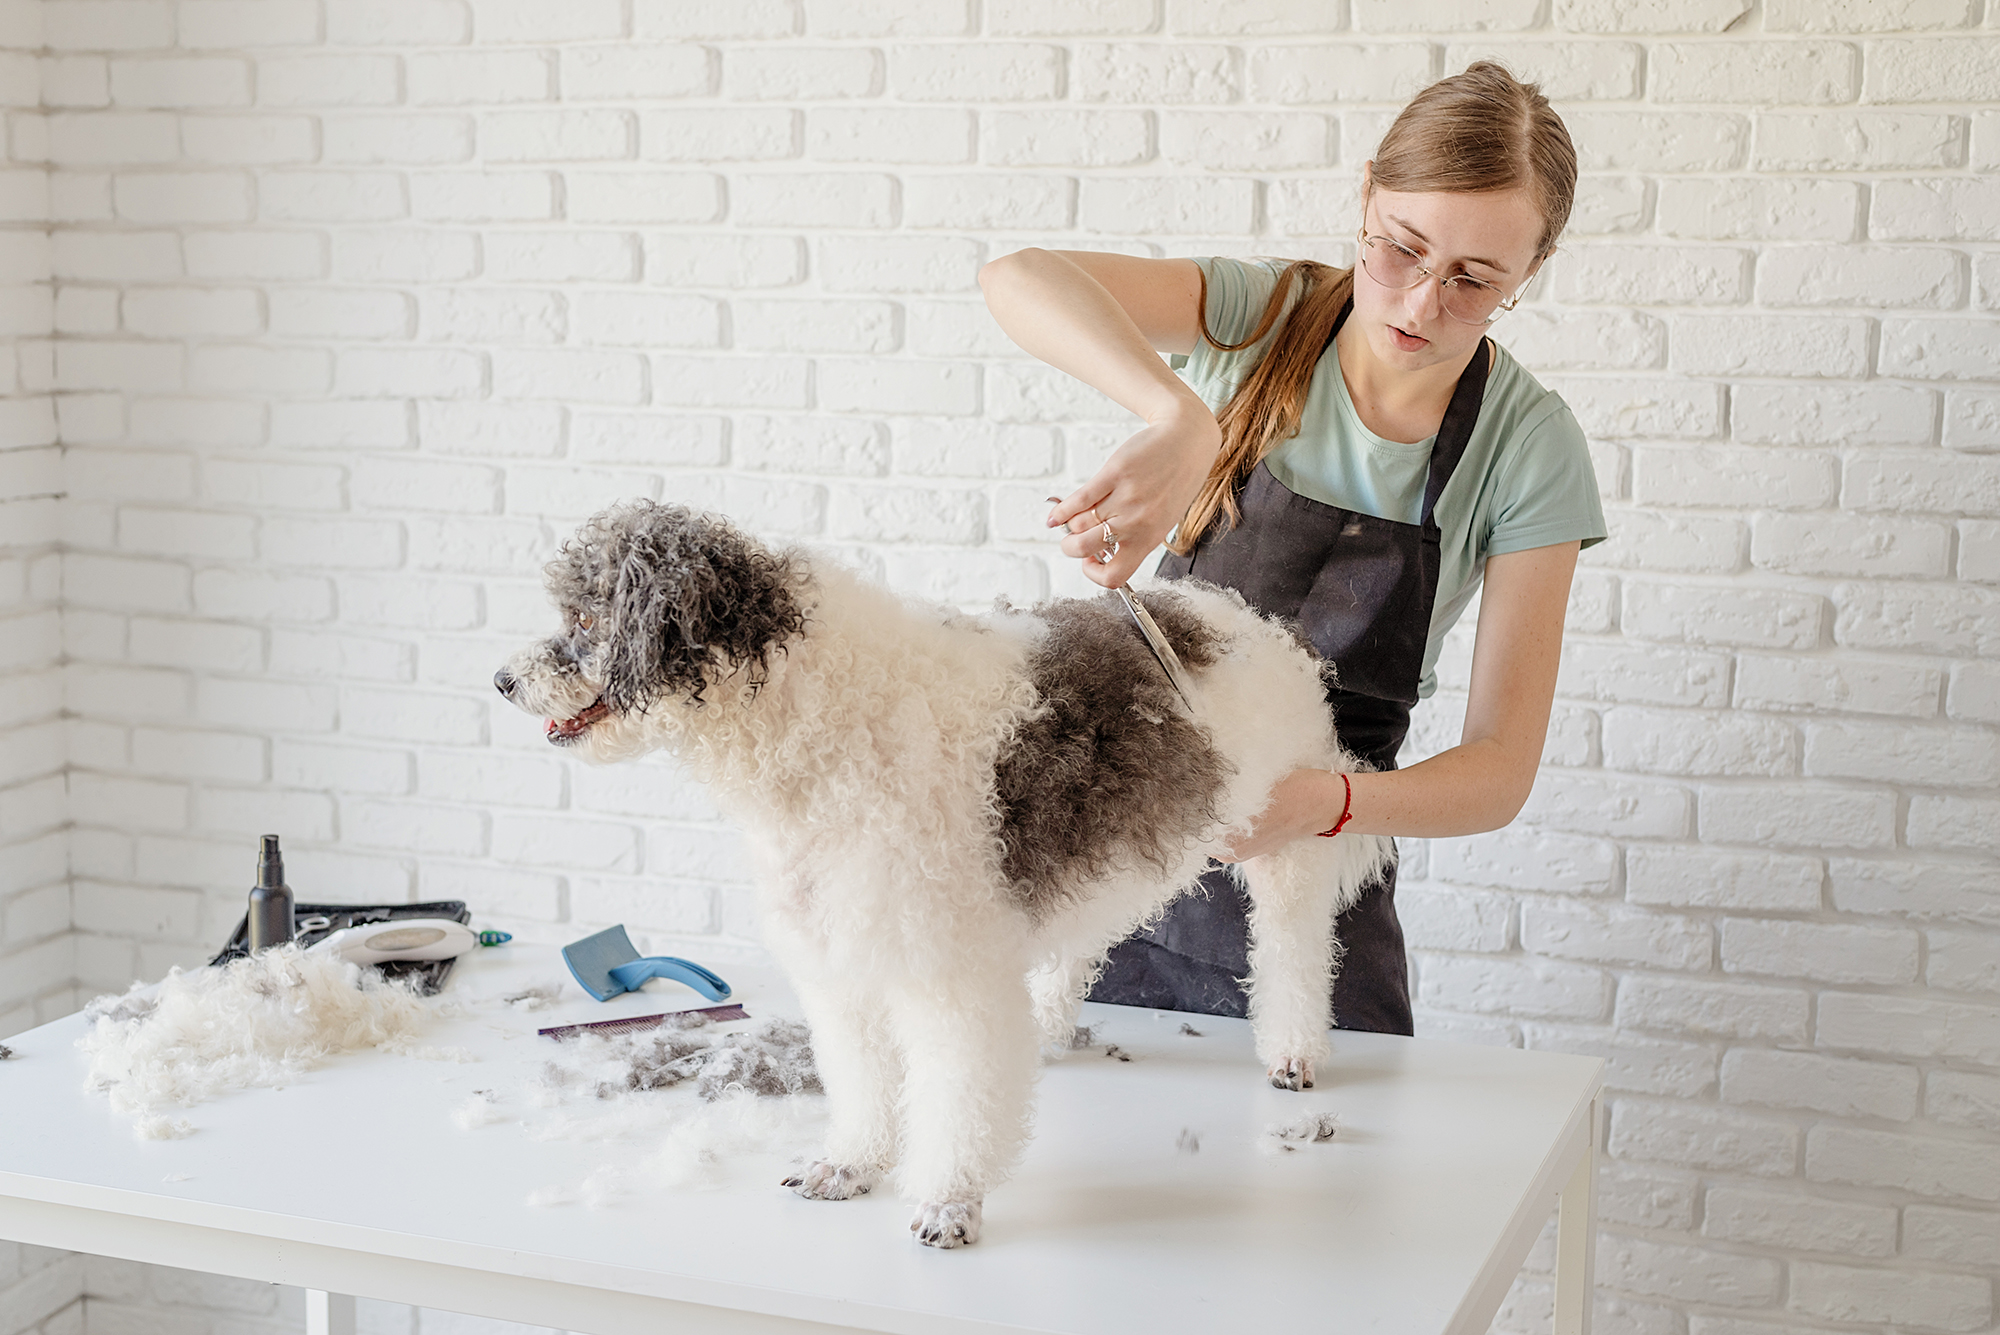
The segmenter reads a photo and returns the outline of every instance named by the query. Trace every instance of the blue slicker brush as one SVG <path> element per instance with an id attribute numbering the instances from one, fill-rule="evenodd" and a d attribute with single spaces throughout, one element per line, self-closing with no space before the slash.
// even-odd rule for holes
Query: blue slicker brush
<path id="1" fill-rule="evenodd" d="M 720 976 L 688 960 L 667 956 L 642 957 L 630 941 L 624 927 L 619 924 L 563 947 L 563 956 L 580 987 L 600 1002 L 640 987 L 647 978 L 658 976 L 682 982 L 712 1002 L 726 1001 L 732 989 Z"/>

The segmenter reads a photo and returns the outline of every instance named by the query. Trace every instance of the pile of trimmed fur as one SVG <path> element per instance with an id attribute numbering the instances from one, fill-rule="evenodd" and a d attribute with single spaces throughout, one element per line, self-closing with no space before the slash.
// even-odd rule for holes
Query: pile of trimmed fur
<path id="1" fill-rule="evenodd" d="M 406 985 L 386 980 L 378 971 L 288 945 L 213 967 L 186 972 L 176 968 L 152 991 L 136 984 L 122 996 L 101 996 L 85 1009 L 90 1026 L 77 1045 L 91 1056 L 85 1089 L 106 1094 L 114 1111 L 134 1118 L 135 1133 L 144 1140 L 191 1135 L 192 1124 L 167 1116 L 168 1109 L 189 1107 L 234 1089 L 285 1086 L 335 1054 L 376 1046 L 424 1056 L 412 1041 L 431 1008 Z"/>

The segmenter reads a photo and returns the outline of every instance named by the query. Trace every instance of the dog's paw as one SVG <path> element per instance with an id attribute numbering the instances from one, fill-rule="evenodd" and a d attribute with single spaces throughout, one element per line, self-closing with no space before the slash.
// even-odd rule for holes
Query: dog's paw
<path id="1" fill-rule="evenodd" d="M 927 1202 L 921 1206 L 910 1224 L 911 1231 L 922 1245 L 946 1249 L 969 1245 L 978 1240 L 982 1218 L 982 1201 L 966 1202 Z"/>
<path id="2" fill-rule="evenodd" d="M 1272 1066 L 1268 1072 L 1269 1083 L 1275 1088 L 1297 1091 L 1314 1087 L 1313 1067 L 1309 1060 L 1295 1057 L 1282 1060 Z"/>
<path id="3" fill-rule="evenodd" d="M 816 1161 L 802 1172 L 785 1178 L 781 1184 L 807 1199 L 828 1200 L 843 1200 L 868 1194 L 877 1179 L 877 1174 L 870 1170 Z"/>

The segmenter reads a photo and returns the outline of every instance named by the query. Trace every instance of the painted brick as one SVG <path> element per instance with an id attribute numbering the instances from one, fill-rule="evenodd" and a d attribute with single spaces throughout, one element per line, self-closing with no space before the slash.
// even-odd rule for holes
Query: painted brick
<path id="1" fill-rule="evenodd" d="M 1912 1066 L 1834 1058 L 1808 1053 L 1739 1048 L 1726 1053 L 1721 1067 L 1721 1095 L 1725 1102 L 1809 1111 L 1842 1118 L 1877 1118 L 1906 1121 L 1915 1115 L 1920 1073 Z"/>
<path id="2" fill-rule="evenodd" d="M 1945 423 L 1942 442 L 1949 448 L 1972 451 L 2000 449 L 2000 394 L 1974 390 L 1953 390 L 1946 393 Z"/>
<path id="3" fill-rule="evenodd" d="M 1902 857 L 1892 862 L 1835 858 L 1829 863 L 1832 903 L 1840 911 L 1912 918 L 1947 918 L 2000 924 L 2000 890 L 1975 862 L 1928 861 Z"/>
<path id="4" fill-rule="evenodd" d="M 1831 592 L 1835 608 L 1834 637 L 1837 645 L 1902 652 L 1921 651 L 1963 656 L 1993 656 L 2000 651 L 2000 595 L 1981 589 L 1947 585 L 1905 585 L 1876 583 L 1836 585 Z"/>
<path id="5" fill-rule="evenodd" d="M 1776 241 L 1791 240 L 1849 241 L 1855 237 L 1862 210 L 1861 187 L 1851 182 L 1736 177 L 1732 178 L 1665 179 L 1660 183 L 1657 209 L 1658 229 L 1665 235 L 1691 239 Z"/>
<path id="6" fill-rule="evenodd" d="M 1817 858 L 1770 854 L 1730 853 L 1698 848 L 1634 845 L 1626 851 L 1626 899 L 1631 903 L 1672 907 L 1740 909 L 1753 911 L 1808 912 L 1821 908 L 1824 868 Z"/>
<path id="7" fill-rule="evenodd" d="M 403 744 L 483 745 L 488 714 L 483 699 L 476 702 L 456 696 L 422 694 L 405 690 L 346 688 L 340 692 L 340 713 L 343 731 L 359 737 L 378 738 Z"/>
<path id="8" fill-rule="evenodd" d="M 722 85 L 725 96 L 738 101 L 766 100 L 792 102 L 872 96 L 880 92 L 883 76 L 881 55 L 872 48 L 773 46 L 732 49 L 722 61 Z"/>
<path id="9" fill-rule="evenodd" d="M 1609 977 L 1600 970 L 1531 960 L 1427 955 L 1419 957 L 1417 1002 L 1421 1007 L 1489 1014 L 1575 1020 L 1597 1020 L 1607 1012 L 1611 991 Z"/>
<path id="10" fill-rule="evenodd" d="M 1417 43 L 1345 43 L 1335 44 L 1257 46 L 1250 50 L 1247 75 L 1248 95 L 1255 102 L 1300 105 L 1358 102 L 1405 101 L 1432 79 L 1429 50 Z M 1220 83 L 1229 77 L 1227 62 L 1217 61 L 1213 77 Z"/>
<path id="11" fill-rule="evenodd" d="M 677 474 L 667 477 L 662 498 L 733 515 L 758 514 L 758 531 L 779 534 L 816 535 L 825 530 L 826 489 L 816 484 L 751 477 Z"/>
<path id="12" fill-rule="evenodd" d="M 347 55 L 261 56 L 256 63 L 259 105 L 294 107 L 326 107 L 391 105 L 400 100 L 398 61 L 391 55 Z M 192 132 L 191 123 L 183 131 Z"/>
<path id="13" fill-rule="evenodd" d="M 1926 718 L 1935 716 L 1942 673 L 1937 668 L 1884 661 L 1842 661 L 1833 658 L 1745 654 L 1737 659 L 1734 704 L 1740 708 L 1810 711 L 1833 710 Z"/>
<path id="14" fill-rule="evenodd" d="M 1865 46 L 1866 73 L 1861 92 L 1865 101 L 1886 103 L 2000 101 L 2000 40 L 1887 39 L 1870 40 Z"/>
<path id="15" fill-rule="evenodd" d="M 1820 996 L 1817 1037 L 1819 1047 L 1904 1057 L 1960 1059 L 1987 1066 L 2000 1065 L 2000 1009 L 1919 998 L 1828 991 Z"/>
<path id="16" fill-rule="evenodd" d="M 1961 1072 L 1938 1071 L 1926 1077 L 1926 1116 L 1940 1122 L 1989 1130 L 2000 1128 L 2000 1078 Z M 1908 1247 L 1911 1255 L 1930 1255 L 1935 1259 L 1945 1259 L 1917 1249 L 1912 1239 Z"/>
<path id="17" fill-rule="evenodd" d="M 1897 31 L 1941 29 L 1968 26 L 1972 20 L 1966 0 L 1767 0 L 1764 18 L 1766 31 L 1877 33 Z"/>
<path id="18" fill-rule="evenodd" d="M 977 244 L 960 238 L 830 236 L 817 247 L 822 285 L 829 291 L 876 294 L 887 292 L 970 292 L 975 288 L 983 251 Z"/>
<path id="19" fill-rule="evenodd" d="M 1580 640 L 1566 647 L 1558 680 L 1558 696 L 1645 704 L 1719 708 L 1728 702 L 1728 661 L 1724 656 L 1710 653 L 1631 647 Z"/>
<path id="20" fill-rule="evenodd" d="M 1959 556 L 1957 572 L 1960 579 L 1988 583 L 2000 582 L 2000 521 L 1962 521 L 1957 525 L 1959 537 Z"/>
<path id="21" fill-rule="evenodd" d="M 91 50 L 139 49 L 172 47 L 174 36 L 172 5 L 151 0 L 112 0 L 108 3 L 59 3 L 45 6 L 40 34 L 52 49 L 76 48 Z"/>
<path id="22" fill-rule="evenodd" d="M 1604 841 L 1522 829 L 1516 829 L 1434 843 L 1431 856 L 1431 875 L 1438 880 L 1502 888 L 1588 895 L 1609 893 L 1616 872 L 1616 846 Z"/>
<path id="23" fill-rule="evenodd" d="M 346 117 L 330 120 L 323 133 L 324 160 L 330 163 L 353 164 L 408 163 L 417 164 L 457 163 L 470 159 L 473 149 L 473 126 L 470 117 L 439 115 Z"/>
<path id="24" fill-rule="evenodd" d="M 545 53 L 534 51 L 483 51 L 475 52 L 415 52 L 407 58 L 408 98 L 413 105 L 487 105 L 548 100 L 554 93 L 554 64 Z"/>
<path id="25" fill-rule="evenodd" d="M 364 508 L 440 510 L 474 514 L 493 513 L 499 509 L 500 472 L 477 464 L 393 459 L 363 459 L 355 465 L 352 481 L 354 503 Z"/>
<path id="26" fill-rule="evenodd" d="M 805 30 L 823 37 L 909 37 L 966 35 L 972 23 L 966 0 L 927 0 L 923 3 L 909 3 L 905 0 L 805 0 Z"/>
<path id="27" fill-rule="evenodd" d="M 1986 380 L 2000 378 L 2000 341 L 1994 338 L 1994 322 L 1987 319 L 1921 319 L 1901 318 L 1883 320 L 1878 361 L 1882 373 L 1920 379 L 1963 379 Z"/>
<path id="28" fill-rule="evenodd" d="M 927 414 L 970 415 L 977 410 L 979 379 L 978 367 L 960 363 L 822 359 L 817 365 L 815 385 L 819 406 L 835 412 L 911 412 Z"/>
<path id="29" fill-rule="evenodd" d="M 1742 1173 L 1764 1177 L 1790 1177 L 1795 1171 L 1801 1139 L 1799 1129 L 1789 1123 L 1747 1115 L 1731 1110 L 1625 1100 L 1613 1103 L 1607 1147 L 1613 1158 L 1660 1163 L 1699 1170 Z"/>
<path id="30" fill-rule="evenodd" d="M 1676 786 L 1632 782 L 1598 774 L 1571 774 L 1542 772 L 1520 815 L 1536 826 L 1582 834 L 1612 837 L 1682 837 L 1689 832 L 1692 810 L 1690 794 Z"/>
<path id="31" fill-rule="evenodd" d="M 1868 364 L 1869 329 L 1867 320 L 1850 317 L 1720 316 L 1675 316 L 1671 328 L 1670 366 L 1683 373 L 1697 375 L 1755 375 L 1854 378 L 1865 375 Z"/>
<path id="32" fill-rule="evenodd" d="M 1525 951 L 1556 958 L 1606 964 L 1700 972 L 1708 969 L 1714 952 L 1710 926 L 1699 920 L 1592 905 L 1546 906 L 1532 902 L 1522 907 L 1521 944 Z"/>
<path id="33" fill-rule="evenodd" d="M 326 275 L 328 267 L 327 242 L 317 234 L 294 232 L 252 232 L 240 231 L 191 233 L 183 241 L 188 276 L 219 279 L 282 280 L 317 279 Z"/>
<path id="34" fill-rule="evenodd" d="M 470 17 L 461 0 L 329 0 L 326 18 L 328 40 L 336 45 L 450 45 L 464 42 L 470 36 Z"/>
<path id="35" fill-rule="evenodd" d="M 1579 166 L 1586 171 L 1630 171 L 1687 173 L 1730 170 L 1744 165 L 1751 137 L 1749 122 L 1741 116 L 1708 112 L 1640 112 L 1579 109 L 1563 117 L 1579 153 Z"/>
<path id="36" fill-rule="evenodd" d="M 550 817 L 515 815 L 493 825 L 491 855 L 505 863 L 575 870 L 632 872 L 638 869 L 639 840 L 637 832 L 629 825 L 580 820 L 570 816 Z"/>
<path id="37" fill-rule="evenodd" d="M 311 44 L 320 38 L 320 6 L 312 0 L 183 0 L 178 9 L 177 38 L 182 46 L 236 48 L 254 46 L 285 46 Z"/>
<path id="38" fill-rule="evenodd" d="M 1222 112 L 1211 113 L 1189 112 L 1165 114 L 1160 123 L 1160 152 L 1166 163 L 1229 171 L 1279 170 L 1330 166 L 1336 153 L 1332 122 L 1320 115 Z"/>
<path id="39" fill-rule="evenodd" d="M 1967 727 L 1913 729 L 1904 723 L 1812 722 L 1805 726 L 1805 770 L 1806 774 L 1906 783 L 1913 786 L 1982 787 L 2000 783 L 2000 739 L 1990 729 Z"/>
<path id="40" fill-rule="evenodd" d="M 1965 158 L 1966 126 L 1959 116 L 1900 113 L 1770 113 L 1759 115 L 1750 164 L 1763 171 L 1866 171 L 1956 167 Z"/>
<path id="41" fill-rule="evenodd" d="M 1770 589 L 1749 588 L 1721 589 L 1630 579 L 1623 582 L 1620 623 L 1627 634 L 1639 638 L 1699 644 L 1735 644 L 1761 648 L 1811 649 L 1820 643 L 1825 600 L 1813 595 Z"/>
<path id="42" fill-rule="evenodd" d="M 737 223 L 752 226 L 852 228 L 881 228 L 894 225 L 896 208 L 895 178 L 871 173 L 800 173 L 780 176 L 750 175 L 739 177 L 732 182 L 731 214 Z"/>
<path id="43" fill-rule="evenodd" d="M 1568 248 L 1553 271 L 1561 299 L 1567 303 L 1629 305 L 1737 305 L 1748 298 L 1752 252 L 1734 248 L 1675 246 L 1598 245 Z"/>
<path id="44" fill-rule="evenodd" d="M 407 681 L 414 678 L 415 646 L 392 640 L 281 628 L 272 628 L 270 658 L 272 672 L 291 677 L 335 677 L 373 681 Z M 343 591 L 351 606 L 351 595 Z"/>
<path id="45" fill-rule="evenodd" d="M 598 404 L 639 404 L 646 401 L 648 393 L 645 358 L 642 354 L 575 349 L 501 350 L 492 354 L 494 396 L 503 399 L 541 399 Z"/>
<path id="46" fill-rule="evenodd" d="M 1950 250 L 1871 246 L 1800 246 L 1772 248 L 1758 259 L 1757 298 L 1765 306 L 1855 306 L 1871 309 L 1906 307 L 1956 308 L 1965 302 L 1967 287 L 1963 256 Z"/>
<path id="47" fill-rule="evenodd" d="M 1885 240 L 2000 240 L 2000 181 L 1989 177 L 1959 178 L 1949 177 L 1911 180 L 1885 180 L 1871 190 L 1869 230 L 1872 237 Z"/>
<path id="48" fill-rule="evenodd" d="M 981 116 L 981 157 L 984 162 L 1006 166 L 1128 166 L 1144 161 L 1152 154 L 1150 120 L 1144 112 L 1100 111 L 995 111 Z"/>
<path id="49" fill-rule="evenodd" d="M 1756 1187 L 1712 1186 L 1704 1193 L 1702 1233 L 1705 1237 L 1796 1252 L 1832 1253 L 1859 1256 L 1893 1256 L 1896 1250 L 1897 1216 L 1895 1208 L 1795 1192 Z"/>
<path id="50" fill-rule="evenodd" d="M 1607 1089 L 1668 1096 L 1699 1097 L 1715 1085 L 1716 1057 L 1711 1046 L 1661 1040 L 1591 1028 L 1537 1024 L 1523 1026 L 1527 1048 L 1602 1058 L 1606 1062 L 1605 1083 Z"/>
<path id="51" fill-rule="evenodd" d="M 1984 1266 L 2000 1246 L 2000 1215 L 1990 1211 L 1976 1212 L 1913 1203 L 1904 1210 L 1904 1249 L 1906 1254 L 1921 1259 L 1968 1266 Z"/>
<path id="52" fill-rule="evenodd" d="M 621 45 L 565 47 L 559 52 L 559 76 L 563 97 L 568 101 L 601 99 L 614 100 L 668 98 L 709 93 L 715 82 L 712 54 L 705 48 L 683 44 Z"/>
<path id="53" fill-rule="evenodd" d="M 1807 1041 L 1810 994 L 1807 990 L 1677 977 L 1626 975 L 1619 980 L 1615 1022 L 1620 1029 L 1636 1028 L 1689 1036 L 1708 1036 L 1802 1045 Z"/>
<path id="54" fill-rule="evenodd" d="M 1459 73 L 1476 60 L 1497 60 L 1507 65 L 1521 79 L 1537 83 L 1549 99 L 1561 103 L 1598 100 L 1626 101 L 1638 97 L 1641 48 L 1635 44 L 1611 42 L 1535 42 L 1531 41 L 1461 42 L 1454 40 L 1445 48 L 1445 74 Z"/>
<path id="55" fill-rule="evenodd" d="M 1764 782 L 1754 787 L 1707 785 L 1698 792 L 1698 819 L 1703 842 L 1808 848 L 1825 847 L 1850 849 L 1894 847 L 1895 797 L 1891 791 L 1834 788 L 1809 784 Z"/>
<path id="56" fill-rule="evenodd" d="M 1608 370 L 1629 372 L 1635 369 L 1662 365 L 1667 348 L 1667 327 L 1651 316 L 1636 312 L 1571 311 L 1559 318 L 1552 312 L 1525 307 L 1504 318 L 1498 327 L 1507 348 L 1526 364 L 1556 370 Z"/>
<path id="57" fill-rule="evenodd" d="M 1622 437 L 1705 439 L 1720 435 L 1723 416 L 1721 386 L 1664 379 L 1606 379 L 1554 375 L 1537 377 L 1562 396 L 1580 425 L 1591 439 Z M 1747 386 L 1733 390 L 1732 405 L 1738 404 L 1753 387 Z"/>
<path id="58" fill-rule="evenodd" d="M 1915 981 L 1918 969 L 1918 937 L 1911 931 L 1796 922 L 1728 918 L 1721 926 L 1722 965 L 1727 972 L 1814 979 L 1834 983 L 1896 984 Z"/>
<path id="59" fill-rule="evenodd" d="M 975 118 L 969 113 L 935 109 L 866 108 L 862 109 L 827 108 L 810 110 L 805 117 L 804 155 L 814 160 L 832 162 L 885 162 L 942 165 L 967 163 L 974 156 Z"/>
<path id="60" fill-rule="evenodd" d="M 888 448 L 881 425 L 872 421 L 818 416 L 753 416 L 739 419 L 732 435 L 733 456 L 737 467 L 758 471 L 772 471 L 844 476 L 879 477 L 889 473 Z"/>
<path id="61" fill-rule="evenodd" d="M 251 103 L 251 63 L 241 59 L 202 59 L 111 60 L 108 69 L 111 102 L 122 106 L 148 109 L 241 106 Z"/>
<path id="62" fill-rule="evenodd" d="M 550 43 L 621 37 L 626 33 L 621 0 L 573 0 L 554 7 L 531 0 L 467 0 L 472 10 L 474 37 L 481 42 Z"/>
<path id="63" fill-rule="evenodd" d="M 797 7 L 788 0 L 634 0 L 634 33 L 641 38 L 756 38 L 792 36 L 798 29 Z"/>
<path id="64" fill-rule="evenodd" d="M 1991 933 L 1942 929 L 1926 932 L 1926 981 L 1932 986 L 1953 991 L 2000 993 L 2000 940 Z"/>
<path id="65" fill-rule="evenodd" d="M 725 110 L 699 109 L 642 112 L 640 119 L 640 156 L 647 161 L 678 162 L 760 162 L 798 157 L 801 115 L 791 110 L 735 107 Z"/>
<path id="66" fill-rule="evenodd" d="M 908 179 L 903 186 L 904 221 L 911 227 L 962 230 L 1034 229 L 1067 229 L 1073 216 L 1074 185 L 1066 179 L 1033 175 L 982 174 L 961 176 L 926 176 Z"/>
<path id="67" fill-rule="evenodd" d="M 563 341 L 568 319 L 562 298 L 553 293 L 512 289 L 434 288 L 424 293 L 419 322 L 423 335 L 433 342 L 549 344 Z M 478 405 L 465 405 L 467 410 L 475 410 Z"/>
<path id="68" fill-rule="evenodd" d="M 801 242 L 791 237 L 707 235 L 651 235 L 645 242 L 645 273 L 650 283 L 673 286 L 710 287 L 730 290 L 784 286 L 798 282 L 804 272 L 804 254 Z"/>
<path id="69" fill-rule="evenodd" d="M 654 467 L 715 467 L 724 463 L 723 419 L 682 414 L 652 416 L 625 414 L 615 415 L 579 412 L 570 418 L 571 454 L 582 461 L 643 464 Z M 555 454 L 554 448 L 535 452 Z M 471 454 L 485 451 L 467 448 Z"/>
<path id="70" fill-rule="evenodd" d="M 1934 521 L 1836 513 L 1805 515 L 1759 514 L 1752 523 L 1751 560 L 1760 567 L 1794 575 L 1945 578 L 1951 539 L 1950 527 Z M 1849 494 L 1849 502 L 1858 508 L 1881 509 L 1904 508 L 1887 504 L 1867 505 L 1863 498 L 1884 491 L 1882 469 L 1874 461 L 1864 460 L 1859 469 L 1850 464 L 1849 479 L 1858 482 L 1862 497 Z M 1907 487 L 1912 478 L 1893 479 Z M 1796 647 L 1811 647 L 1815 640 Z"/>
<path id="71" fill-rule="evenodd" d="M 1912 848 L 1935 848 L 1990 853 L 2000 852 L 2000 800 L 1920 795 L 1911 798 L 1908 817 L 1907 838 Z"/>
<path id="72" fill-rule="evenodd" d="M 1937 1272 L 1917 1272 L 1802 1262 L 1792 1265 L 1789 1309 L 1807 1316 L 1840 1321 L 1886 1321 L 1935 1329 L 1968 1331 L 1986 1328 L 1993 1314 L 1992 1283 L 1988 1278 Z"/>
<path id="73" fill-rule="evenodd" d="M 807 408 L 810 396 L 810 363 L 796 358 L 695 357 L 682 353 L 653 359 L 652 380 L 655 402 L 683 407 Z"/>
<path id="74" fill-rule="evenodd" d="M 1648 78 L 1653 100 L 1665 103 L 1750 103 L 1768 105 L 1828 104 L 1853 101 L 1859 86 L 1861 59 L 1856 47 L 1840 41 L 1791 41 L 1712 43 L 1660 43 L 1651 48 Z"/>
<path id="75" fill-rule="evenodd" d="M 1989 663 L 1962 663 L 1953 666 L 1946 696 L 1946 711 L 1952 718 L 1971 721 L 2000 722 L 2000 665 Z"/>
<path id="76" fill-rule="evenodd" d="M 1255 183 L 1243 179 L 1144 177 L 1089 177 L 1079 184 L 1079 223 L 1085 230 L 1118 234 L 1204 234 L 1250 231 L 1256 205 Z"/>
<path id="77" fill-rule="evenodd" d="M 1512 907 L 1506 896 L 1472 894 L 1455 890 L 1429 892 L 1412 885 L 1399 885 L 1397 900 L 1399 919 L 1403 926 L 1408 947 L 1419 952 L 1447 950 L 1460 952 L 1503 953 L 1509 948 Z"/>

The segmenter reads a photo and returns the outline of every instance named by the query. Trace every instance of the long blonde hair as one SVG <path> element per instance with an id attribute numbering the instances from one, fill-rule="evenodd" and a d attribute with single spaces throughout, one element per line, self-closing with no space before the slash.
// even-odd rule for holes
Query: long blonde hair
<path id="1" fill-rule="evenodd" d="M 1572 209 L 1577 169 L 1575 151 L 1565 128 L 1536 84 L 1524 84 L 1495 62 L 1481 61 L 1424 89 L 1403 109 L 1384 136 L 1374 158 L 1370 186 L 1396 192 L 1482 193 L 1526 187 L 1544 220 L 1535 259 L 1545 258 L 1554 248 Z M 1236 495 L 1269 450 L 1298 432 L 1312 375 L 1354 288 L 1354 270 L 1297 260 L 1283 268 L 1254 329 L 1239 343 L 1223 343 L 1208 329 L 1206 273 L 1200 290 L 1200 337 L 1215 349 L 1235 352 L 1258 344 L 1277 327 L 1272 343 L 1218 415 L 1224 441 L 1206 480 L 1169 546 L 1186 555 L 1219 520 L 1231 527 L 1240 519 Z M 1299 297 L 1287 314 L 1295 287 Z"/>

